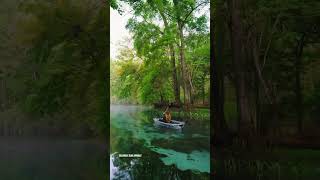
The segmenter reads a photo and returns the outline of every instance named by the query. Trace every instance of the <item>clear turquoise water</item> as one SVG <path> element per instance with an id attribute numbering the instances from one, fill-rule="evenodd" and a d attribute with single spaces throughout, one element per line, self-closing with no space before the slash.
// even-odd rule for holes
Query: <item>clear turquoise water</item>
<path id="1" fill-rule="evenodd" d="M 110 133 L 111 150 L 110 161 L 111 179 L 209 179 L 210 165 L 210 157 L 209 120 L 198 122 L 196 121 L 188 122 L 182 131 L 168 129 L 155 126 L 152 119 L 158 112 L 151 108 L 139 106 L 111 106 L 111 125 Z M 141 154 L 142 158 L 121 158 L 118 154 Z"/>

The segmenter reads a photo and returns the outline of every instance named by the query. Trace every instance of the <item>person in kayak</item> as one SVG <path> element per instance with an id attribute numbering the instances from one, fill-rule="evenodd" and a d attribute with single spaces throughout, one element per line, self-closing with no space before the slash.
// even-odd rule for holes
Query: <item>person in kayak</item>
<path id="1" fill-rule="evenodd" d="M 169 123 L 171 122 L 171 114 L 169 110 L 169 108 L 168 106 L 163 114 L 163 120 L 164 122 Z"/>

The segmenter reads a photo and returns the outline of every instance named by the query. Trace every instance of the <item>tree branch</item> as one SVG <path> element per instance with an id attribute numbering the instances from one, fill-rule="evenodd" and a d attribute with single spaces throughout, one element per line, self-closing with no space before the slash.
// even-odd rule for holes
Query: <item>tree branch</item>
<path id="1" fill-rule="evenodd" d="M 269 51 L 271 44 L 272 40 L 272 36 L 275 31 L 276 25 L 277 25 L 280 18 L 280 14 L 279 13 L 273 25 L 272 31 L 271 32 L 270 39 L 267 46 L 265 53 L 264 52 L 263 64 L 261 68 L 261 71 L 263 71 L 266 61 L 267 57 L 267 55 Z"/>
<path id="2" fill-rule="evenodd" d="M 200 7 L 200 6 L 205 5 L 209 3 L 208 1 L 204 1 L 202 2 L 193 8 L 191 10 L 185 17 L 182 21 L 183 26 L 184 25 L 189 17 L 190 17 L 193 12 Z"/>

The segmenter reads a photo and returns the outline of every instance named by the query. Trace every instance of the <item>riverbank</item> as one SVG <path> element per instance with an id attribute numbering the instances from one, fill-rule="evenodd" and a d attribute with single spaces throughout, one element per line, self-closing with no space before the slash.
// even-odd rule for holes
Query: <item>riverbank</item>
<path id="1" fill-rule="evenodd" d="M 320 176 L 320 167 L 318 162 L 320 161 L 320 150 L 285 148 L 276 148 L 271 151 L 260 151 L 255 152 L 249 151 L 239 151 L 232 149 L 226 149 L 219 148 L 215 150 L 215 155 L 212 160 L 215 173 L 217 179 L 226 179 L 230 180 L 243 178 L 246 179 L 256 179 L 277 180 L 302 179 L 317 180 Z"/>
<path id="2" fill-rule="evenodd" d="M 27 136 L 42 137 L 40 136 L 49 137 L 62 137 L 83 138 L 81 139 L 104 137 L 105 132 L 103 130 L 102 125 L 98 126 L 100 124 L 84 117 L 81 119 L 71 119 L 63 113 L 56 113 L 51 115 L 39 116 L 32 116 L 22 111 L 17 107 L 9 109 L 0 112 L 0 136 Z"/>

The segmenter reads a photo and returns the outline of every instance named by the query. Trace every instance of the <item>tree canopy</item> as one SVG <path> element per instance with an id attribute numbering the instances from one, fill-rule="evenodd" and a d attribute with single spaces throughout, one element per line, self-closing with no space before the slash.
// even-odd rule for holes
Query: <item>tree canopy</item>
<path id="1" fill-rule="evenodd" d="M 18 49 L 17 53 L 10 52 L 10 57 L 6 61 L 19 58 L 11 72 L 3 75 L 1 80 L 6 83 L 6 87 L 2 87 L 2 92 L 6 92 L 1 98 L 4 111 L 14 110 L 22 112 L 17 129 L 23 133 L 37 124 L 49 124 L 64 132 L 55 133 L 75 135 L 80 134 L 101 135 L 105 133 L 107 122 L 107 59 L 107 39 L 106 35 L 108 31 L 107 19 L 109 15 L 107 5 L 98 1 L 84 1 L 80 3 L 74 0 L 62 1 L 40 1 L 26 1 L 13 3 L 16 10 L 11 16 L 13 22 L 6 22 L 14 28 L 7 30 L 11 39 L 6 44 L 10 50 Z M 9 125 L 14 117 L 5 117 L 3 121 L 8 121 Z"/>
<path id="2" fill-rule="evenodd" d="M 114 99 L 115 103 L 127 98 L 127 103 L 134 102 L 129 99 L 135 99 L 134 103 L 153 104 L 168 104 L 172 103 L 177 105 L 204 104 L 208 104 L 209 90 L 209 66 L 210 62 L 209 21 L 208 16 L 204 13 L 208 13 L 208 1 L 168 1 L 164 0 L 144 1 L 132 1 L 117 1 L 120 13 L 121 11 L 121 3 L 125 3 L 131 7 L 133 16 L 127 23 L 127 28 L 132 34 L 133 44 L 133 48 L 122 49 L 118 58 L 112 63 L 116 68 L 118 72 L 127 72 L 125 73 L 112 73 L 114 84 L 117 84 L 123 88 L 117 88 Z M 130 55 L 134 55 L 134 57 L 127 57 Z"/>

